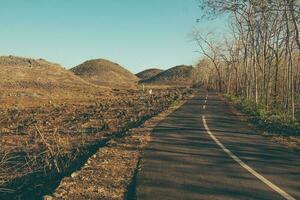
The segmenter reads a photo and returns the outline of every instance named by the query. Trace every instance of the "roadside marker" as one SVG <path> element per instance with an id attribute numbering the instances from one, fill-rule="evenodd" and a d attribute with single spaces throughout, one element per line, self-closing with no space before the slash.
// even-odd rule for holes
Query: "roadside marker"
<path id="1" fill-rule="evenodd" d="M 204 115 L 202 115 L 202 119 L 204 126 L 206 130 L 209 135 L 221 149 L 225 152 L 234 160 L 241 166 L 257 178 L 271 188 L 278 193 L 287 200 L 296 200 L 296 199 L 277 186 L 261 175 L 245 163 L 235 155 L 220 142 L 213 134 L 210 130 L 207 124 L 206 119 Z"/>
<path id="2" fill-rule="evenodd" d="M 204 104 L 207 104 L 208 95 L 206 95 L 205 99 Z M 203 109 L 206 109 L 206 105 L 203 105 Z"/>

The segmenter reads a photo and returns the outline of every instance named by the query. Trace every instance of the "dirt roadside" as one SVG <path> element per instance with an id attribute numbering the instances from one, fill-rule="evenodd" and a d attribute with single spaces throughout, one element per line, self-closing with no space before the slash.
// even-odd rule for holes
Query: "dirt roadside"
<path id="1" fill-rule="evenodd" d="M 139 166 L 138 165 L 141 154 L 145 146 L 151 140 L 150 135 L 152 130 L 159 122 L 186 102 L 186 100 L 181 101 L 176 103 L 167 110 L 148 120 L 142 125 L 140 127 L 129 130 L 126 136 L 122 138 L 111 140 L 108 145 L 100 149 L 91 157 L 88 160 L 82 169 L 74 173 L 69 177 L 64 178 L 61 182 L 59 186 L 51 196 L 44 196 L 44 199 L 50 200 L 51 199 L 59 200 L 72 199 L 76 200 L 83 199 L 112 199 L 116 200 L 123 199 L 134 199 L 134 178 Z"/>

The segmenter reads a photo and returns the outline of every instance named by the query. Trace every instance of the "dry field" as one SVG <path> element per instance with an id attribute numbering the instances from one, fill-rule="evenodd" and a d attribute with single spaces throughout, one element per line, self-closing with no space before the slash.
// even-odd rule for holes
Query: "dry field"
<path id="1" fill-rule="evenodd" d="M 163 89 L 154 89 L 152 95 L 146 92 L 145 93 L 140 90 L 113 90 L 115 94 L 101 99 L 99 98 L 89 99 L 89 101 L 78 101 L 79 103 L 60 101 L 55 103 L 42 104 L 32 107 L 20 107 L 2 106 L 0 113 L 1 117 L 0 122 L 0 199 L 34 199 L 50 192 L 55 189 L 62 178 L 70 173 L 80 166 L 95 151 L 100 147 L 105 145 L 111 139 L 117 137 L 121 137 L 127 130 L 140 124 L 146 119 L 159 113 L 167 108 L 174 102 L 189 94 L 191 91 L 187 89 L 165 88 Z"/>
<path id="2" fill-rule="evenodd" d="M 61 180 L 82 167 L 85 162 L 101 147 L 106 146 L 109 141 L 118 138 L 123 138 L 128 130 L 138 126 L 151 117 L 167 109 L 174 103 L 189 95 L 192 91 L 186 87 L 181 88 L 160 86 L 137 87 L 138 78 L 124 68 L 117 64 L 106 60 L 100 59 L 88 61 L 70 70 L 65 69 L 59 65 L 42 59 L 35 59 L 10 56 L 0 56 L 0 156 L 0 199 L 41 199 L 43 195 L 52 193 L 58 186 Z"/>

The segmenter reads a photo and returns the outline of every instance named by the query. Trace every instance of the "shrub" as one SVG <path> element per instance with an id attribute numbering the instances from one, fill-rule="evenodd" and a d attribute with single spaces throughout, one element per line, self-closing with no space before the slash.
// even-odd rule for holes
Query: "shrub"
<path id="1" fill-rule="evenodd" d="M 229 94 L 225 94 L 224 97 L 225 97 L 231 101 L 239 110 L 246 114 L 250 116 L 250 121 L 254 123 L 260 127 L 269 131 L 275 132 L 280 134 L 295 135 L 299 135 L 300 133 L 300 124 L 298 121 L 294 121 L 293 122 L 292 117 L 289 113 L 276 110 L 268 110 L 265 106 L 261 104 L 257 104 L 253 101 L 252 100 L 242 99 L 241 97 L 235 96 Z"/>

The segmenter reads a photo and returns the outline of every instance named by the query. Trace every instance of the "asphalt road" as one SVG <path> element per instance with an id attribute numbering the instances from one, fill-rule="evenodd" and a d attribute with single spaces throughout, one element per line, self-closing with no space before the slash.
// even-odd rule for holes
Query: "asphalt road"
<path id="1" fill-rule="evenodd" d="M 205 200 L 220 199 L 224 200 L 231 199 L 256 199 L 263 200 L 300 199 L 300 155 L 291 151 L 284 147 L 271 141 L 267 138 L 260 135 L 257 131 L 230 111 L 230 107 L 213 92 L 209 93 L 206 101 L 206 93 L 202 92 L 166 118 L 154 129 L 151 140 L 143 155 L 141 162 L 141 169 L 137 176 L 136 197 L 140 200 L 160 200 L 201 199 Z"/>

